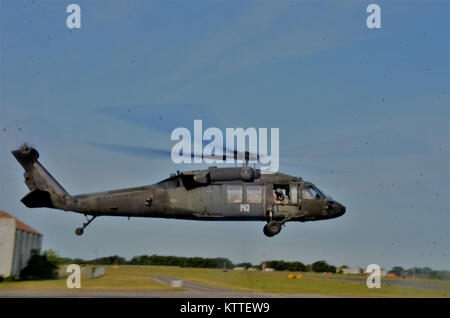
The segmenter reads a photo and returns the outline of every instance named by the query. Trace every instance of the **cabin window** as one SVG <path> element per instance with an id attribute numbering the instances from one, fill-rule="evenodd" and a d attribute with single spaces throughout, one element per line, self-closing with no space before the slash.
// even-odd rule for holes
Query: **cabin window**
<path id="1" fill-rule="evenodd" d="M 231 203 L 242 203 L 242 187 L 238 185 L 235 185 L 231 186 L 227 186 L 227 194 L 228 202 Z"/>
<path id="2" fill-rule="evenodd" d="M 247 202 L 250 203 L 261 203 L 262 199 L 262 193 L 261 186 L 248 186 L 247 189 Z"/>
<path id="3" fill-rule="evenodd" d="M 290 202 L 293 204 L 297 204 L 298 200 L 298 188 L 296 184 L 290 186 Z"/>
<path id="4" fill-rule="evenodd" d="M 288 204 L 289 202 L 289 185 L 287 184 L 274 184 L 273 187 L 273 203 L 276 204 Z M 280 189 L 281 191 L 278 195 L 277 193 Z"/>

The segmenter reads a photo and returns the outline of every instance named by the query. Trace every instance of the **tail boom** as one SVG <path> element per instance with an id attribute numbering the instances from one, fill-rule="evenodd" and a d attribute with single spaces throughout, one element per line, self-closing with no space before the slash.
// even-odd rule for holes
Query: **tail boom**
<path id="1" fill-rule="evenodd" d="M 39 155 L 37 150 L 24 144 L 21 148 L 12 151 L 12 153 L 19 163 L 21 164 L 25 171 L 24 175 L 26 184 L 30 191 L 21 201 L 28 207 L 32 208 L 37 207 L 46 207 L 66 210 L 66 201 L 70 196 L 67 192 L 38 161 Z"/>

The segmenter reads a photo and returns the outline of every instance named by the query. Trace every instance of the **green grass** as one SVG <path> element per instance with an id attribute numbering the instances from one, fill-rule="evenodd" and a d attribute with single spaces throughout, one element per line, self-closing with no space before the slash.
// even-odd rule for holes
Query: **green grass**
<path id="1" fill-rule="evenodd" d="M 450 287 L 450 280 L 442 280 L 427 278 L 407 278 L 407 279 L 399 277 L 384 277 L 381 279 L 385 281 L 394 280 L 398 280 L 400 281 L 405 280 L 409 280 L 419 282 L 430 282 L 430 283 L 442 285 Z M 350 277 L 366 279 L 368 277 L 364 275 L 343 274 L 335 273 L 336 274 L 315 273 L 305 273 L 308 275 L 320 276 L 324 277 L 328 276 L 333 277 L 339 277 L 348 278 Z"/>
<path id="2" fill-rule="evenodd" d="M 100 277 L 88 279 L 84 269 L 82 270 L 81 281 L 81 289 L 90 290 L 129 290 L 138 291 L 161 290 L 178 290 L 167 285 L 159 283 L 150 277 L 146 276 L 143 276 L 141 271 L 130 270 L 126 268 L 114 267 L 107 267 L 105 275 Z M 0 291 L 3 290 L 67 290 L 66 281 L 66 277 L 53 280 L 46 280 L 6 282 L 0 283 Z M 59 272 L 64 273 L 64 271 Z"/>
<path id="3" fill-rule="evenodd" d="M 220 287 L 249 291 L 275 293 L 290 293 L 327 295 L 338 296 L 367 297 L 450 297 L 450 292 L 444 290 L 432 290 L 388 285 L 383 283 L 381 289 L 368 289 L 365 282 L 355 282 L 321 279 L 314 278 L 318 276 L 322 277 L 327 275 L 305 273 L 273 272 L 224 271 L 212 269 L 201 269 L 180 268 L 174 269 L 166 268 L 162 269 L 156 268 L 152 270 L 160 275 L 171 275 L 197 282 Z M 302 274 L 302 279 L 289 279 L 288 274 Z"/>
<path id="4" fill-rule="evenodd" d="M 447 282 L 441 282 L 443 290 L 431 290 L 389 285 L 389 280 L 382 279 L 382 289 L 367 289 L 365 282 L 352 282 L 317 278 L 331 276 L 337 277 L 341 275 L 334 275 L 307 273 L 234 271 L 230 270 L 225 272 L 220 269 L 208 269 L 138 266 L 106 266 L 106 275 L 93 279 L 88 279 L 84 271 L 82 275 L 82 289 L 93 290 L 131 290 L 135 291 L 156 290 L 177 290 L 167 285 L 158 283 L 149 276 L 153 275 L 162 276 L 172 276 L 214 286 L 245 291 L 288 294 L 302 294 L 362 297 L 450 297 Z M 0 283 L 0 290 L 66 290 L 66 278 L 56 280 L 13 282 L 6 282 Z M 302 279 L 289 279 L 288 274 L 302 274 Z M 439 282 L 433 280 L 426 281 Z"/>

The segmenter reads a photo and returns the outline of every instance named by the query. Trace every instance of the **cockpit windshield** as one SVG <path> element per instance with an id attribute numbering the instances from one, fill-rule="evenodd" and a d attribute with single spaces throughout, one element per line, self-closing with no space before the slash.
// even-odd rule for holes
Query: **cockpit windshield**
<path id="1" fill-rule="evenodd" d="M 330 198 L 330 196 L 329 196 L 324 193 L 319 189 L 311 184 L 306 184 L 303 189 L 302 194 L 303 199 L 313 199 Z"/>
<path id="2" fill-rule="evenodd" d="M 330 196 L 321 190 L 316 186 L 317 191 L 325 198 L 331 198 L 331 196 Z"/>

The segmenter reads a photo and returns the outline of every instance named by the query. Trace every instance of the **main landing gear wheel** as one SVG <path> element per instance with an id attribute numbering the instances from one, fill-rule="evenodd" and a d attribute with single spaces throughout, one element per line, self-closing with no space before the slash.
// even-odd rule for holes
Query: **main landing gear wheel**
<path id="1" fill-rule="evenodd" d="M 266 224 L 263 228 L 263 230 L 264 234 L 268 237 L 272 237 L 274 235 L 271 235 L 268 231 L 267 226 Z"/>
<path id="2" fill-rule="evenodd" d="M 75 230 L 75 234 L 78 236 L 80 236 L 84 233 L 84 229 L 97 217 L 95 216 L 94 216 L 90 219 L 89 219 L 86 214 L 85 216 L 87 220 L 87 222 L 82 224 L 84 225 L 83 226 L 78 228 Z"/>
<path id="3" fill-rule="evenodd" d="M 281 223 L 277 221 L 270 221 L 264 226 L 263 231 L 266 236 L 271 237 L 272 237 L 277 234 L 281 231 Z"/>

